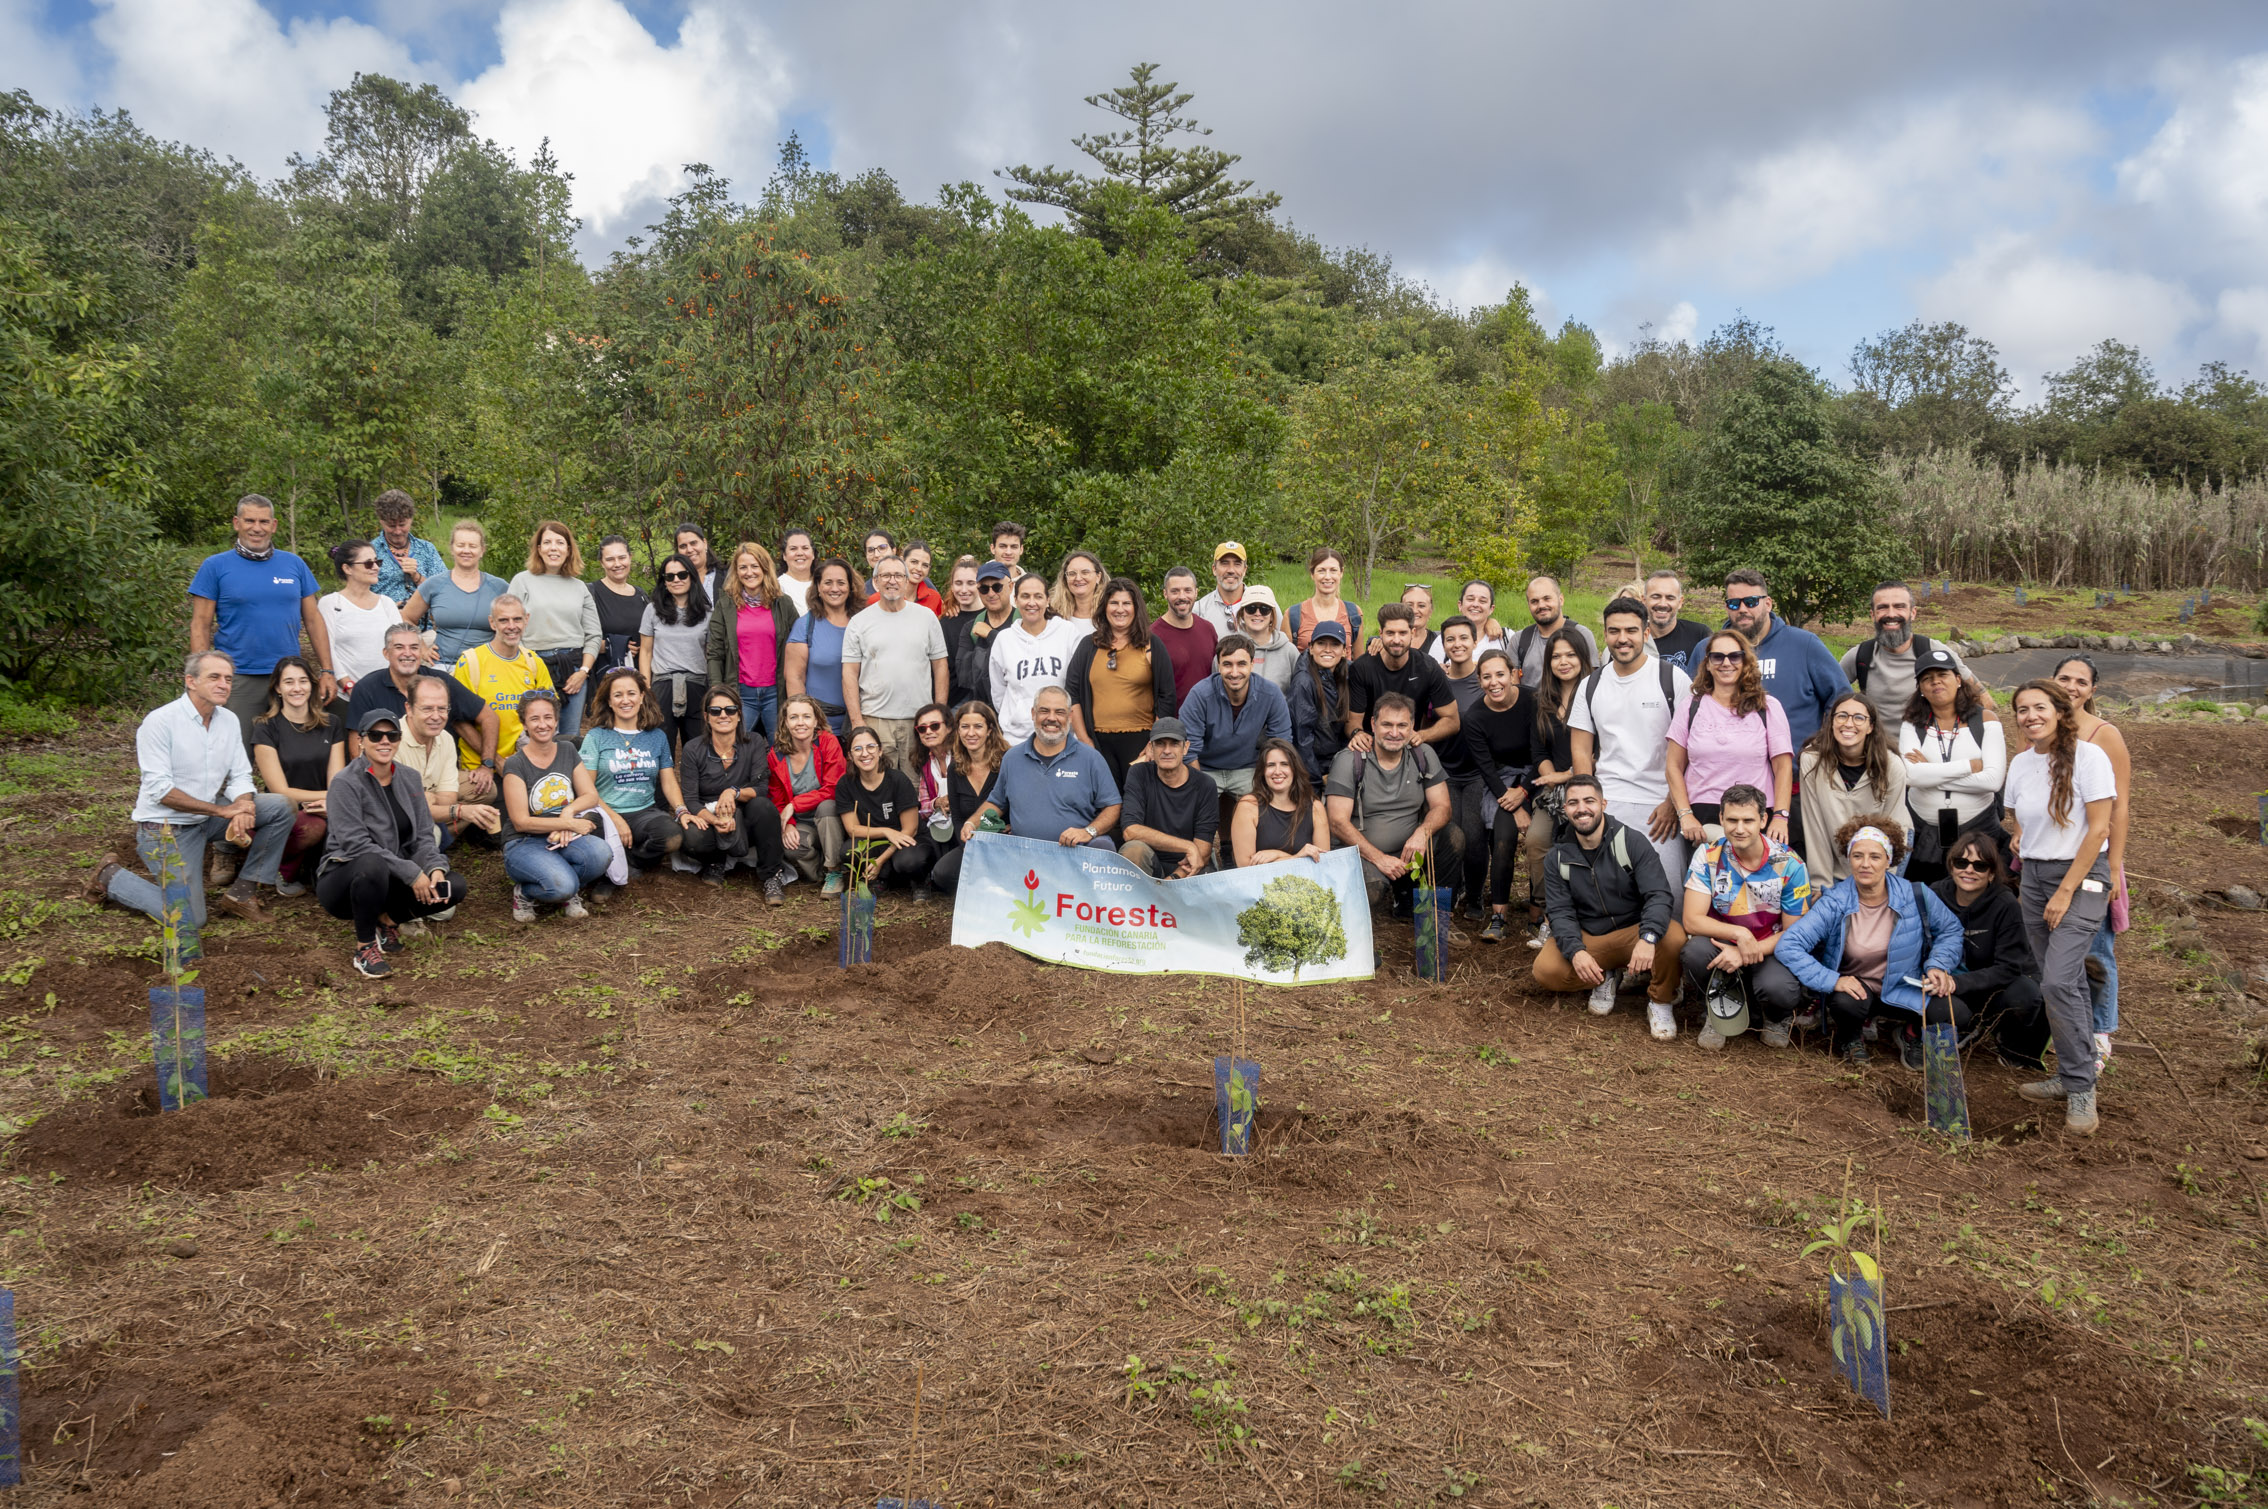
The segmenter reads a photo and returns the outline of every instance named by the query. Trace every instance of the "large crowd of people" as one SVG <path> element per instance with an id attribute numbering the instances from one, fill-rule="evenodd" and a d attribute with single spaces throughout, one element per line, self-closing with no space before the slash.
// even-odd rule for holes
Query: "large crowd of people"
<path id="1" fill-rule="evenodd" d="M 379 535 L 329 552 L 343 585 L 323 595 L 307 562 L 276 546 L 273 505 L 249 495 L 233 511 L 234 543 L 194 573 L 183 695 L 142 722 L 136 847 L 150 874 L 187 873 L 191 930 L 206 908 L 257 920 L 262 886 L 316 900 L 355 929 L 354 968 L 381 977 L 406 932 L 460 904 L 467 884 L 446 858 L 461 843 L 501 848 L 514 919 L 569 918 L 665 864 L 724 886 L 739 869 L 770 906 L 795 882 L 953 892 L 963 846 L 980 830 L 1114 851 L 1160 879 L 1356 850 L 1372 908 L 1400 915 L 1458 892 L 1484 943 L 1528 942 L 1535 983 L 1611 1013 L 1624 980 L 1644 975 L 1651 1034 L 1676 1040 L 1682 1001 L 1707 1051 L 1755 1030 L 1769 1049 L 1815 1029 L 1852 1061 L 1885 1042 L 1918 1069 L 1925 1023 L 1991 1035 L 2004 1061 L 2037 1071 L 2052 1040 L 2057 1071 L 2022 1088 L 2092 1131 L 2098 1070 L 2113 1049 L 2131 769 L 2118 731 L 2094 712 L 2094 666 L 2082 655 L 2013 693 L 2014 754 L 1990 696 L 1951 649 L 1919 633 L 1912 590 L 1886 582 L 1872 596 L 1873 637 L 1841 656 L 1778 614 L 1762 574 L 1731 571 L 1715 627 L 1685 617 L 1686 583 L 1664 570 L 1619 591 L 1594 627 L 1569 621 L 1558 581 L 1525 584 L 1526 625 L 1500 622 L 1491 583 L 1468 581 L 1441 623 L 1422 584 L 1366 614 L 1343 596 L 1345 559 L 1323 547 L 1306 562 L 1313 592 L 1285 608 L 1236 540 L 1213 550 L 1210 592 L 1189 566 L 1164 573 L 1154 616 L 1141 584 L 1074 550 L 1050 579 L 1024 564 L 1025 528 L 997 524 L 988 556 L 941 560 L 927 543 L 871 531 L 857 561 L 819 556 L 808 531 L 715 553 L 699 527 L 681 526 L 647 589 L 621 536 L 598 540 L 596 577 L 570 524 L 542 520 L 509 581 L 483 570 L 490 542 L 477 522 L 456 523 L 444 552 L 418 536 L 407 495 L 378 498 Z M 105 855 L 89 894 L 162 916 L 165 888 Z"/>

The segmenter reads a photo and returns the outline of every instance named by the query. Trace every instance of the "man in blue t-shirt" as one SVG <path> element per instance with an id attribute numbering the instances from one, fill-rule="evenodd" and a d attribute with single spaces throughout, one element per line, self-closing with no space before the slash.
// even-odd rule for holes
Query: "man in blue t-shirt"
<path id="1" fill-rule="evenodd" d="M 999 815 L 1015 836 L 1115 851 L 1117 845 L 1108 835 L 1120 816 L 1121 794 L 1102 755 L 1088 745 L 1069 738 L 1070 704 L 1068 693 L 1060 686 L 1046 686 L 1037 693 L 1031 710 L 1035 731 L 1031 739 L 1010 748 L 1002 758 L 991 796 L 963 827 L 963 842 L 973 836 L 988 811 Z"/>
<path id="2" fill-rule="evenodd" d="M 300 653 L 303 626 L 319 673 L 314 705 L 322 709 L 335 700 L 337 688 L 326 626 L 317 610 L 318 584 L 307 564 L 295 554 L 272 547 L 276 525 L 272 502 L 254 493 L 238 500 L 232 519 L 237 546 L 203 560 L 189 585 L 192 651 L 219 650 L 232 658 L 236 673 L 226 706 L 236 715 L 248 747 L 252 728 L 265 712 L 276 661 Z"/>

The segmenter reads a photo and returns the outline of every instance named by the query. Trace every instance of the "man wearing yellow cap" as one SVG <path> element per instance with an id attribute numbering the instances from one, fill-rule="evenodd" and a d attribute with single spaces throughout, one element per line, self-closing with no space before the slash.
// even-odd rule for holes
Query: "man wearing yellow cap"
<path id="1" fill-rule="evenodd" d="M 1239 542 L 1231 540 L 1220 543 L 1215 549 L 1212 568 L 1217 590 L 1200 598 L 1194 608 L 1195 616 L 1213 625 L 1218 635 L 1222 637 L 1241 632 L 1235 620 L 1238 606 L 1244 598 L 1248 561 L 1247 549 Z"/>

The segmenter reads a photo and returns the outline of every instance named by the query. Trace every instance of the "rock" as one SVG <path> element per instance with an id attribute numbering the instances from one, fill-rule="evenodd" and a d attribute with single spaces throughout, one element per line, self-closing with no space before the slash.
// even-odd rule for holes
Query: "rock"
<path id="1" fill-rule="evenodd" d="M 2169 654 L 2173 652 L 2175 646 L 2171 641 L 2159 640 L 2154 645 L 2155 652 Z"/>
<path id="2" fill-rule="evenodd" d="M 2250 888 L 2240 884 L 2228 886 L 2224 892 L 2224 898 L 2231 906 L 2241 910 L 2254 911 L 2260 910 L 2263 904 L 2261 896 Z"/>
<path id="3" fill-rule="evenodd" d="M 2268 703 L 2264 703 L 2254 711 L 2254 717 L 2258 719 L 2268 719 Z"/>
<path id="4" fill-rule="evenodd" d="M 2211 721 L 2215 719 L 2215 714 L 2200 710 L 2190 713 L 2190 721 Z"/>
<path id="5" fill-rule="evenodd" d="M 2268 1147 L 2257 1143 L 2245 1144 L 2242 1151 L 2244 1157 L 2250 1160 L 2268 1160 Z"/>
<path id="6" fill-rule="evenodd" d="M 2106 647 L 2115 651 L 2124 651 L 2129 648 L 2131 641 L 2129 636 L 2115 634 L 2107 636 Z"/>
<path id="7" fill-rule="evenodd" d="M 2041 636 L 2028 634 L 2017 634 L 2015 638 L 2019 647 L 2027 649 L 2044 647 L 2047 642 Z"/>
<path id="8" fill-rule="evenodd" d="M 454 1498 L 462 1492 L 462 1484 L 459 1478 L 452 1476 L 443 1479 L 440 1486 L 446 1497 Z"/>
<path id="9" fill-rule="evenodd" d="M 2021 648 L 2019 636 L 2011 635 L 2005 635 L 1995 642 L 1993 647 L 1996 653 L 2011 653 Z"/>
<path id="10" fill-rule="evenodd" d="M 1092 1064 L 1105 1065 L 1115 1062 L 1115 1051 L 1106 1046 L 1098 1044 L 1089 1044 L 1079 1050 L 1079 1057 Z"/>
<path id="11" fill-rule="evenodd" d="M 2178 643 L 2180 648 L 2185 652 L 2193 650 L 2203 643 L 2199 636 L 2186 632 L 2179 636 Z"/>
<path id="12" fill-rule="evenodd" d="M 2075 634 L 2064 634 L 2054 637 L 2053 646 L 2057 648 L 2071 649 L 2083 647 L 2081 637 Z"/>
<path id="13" fill-rule="evenodd" d="M 200 1250 L 199 1246 L 194 1240 L 178 1239 L 166 1244 L 163 1250 L 166 1254 L 178 1259 L 186 1259 L 196 1257 Z"/>

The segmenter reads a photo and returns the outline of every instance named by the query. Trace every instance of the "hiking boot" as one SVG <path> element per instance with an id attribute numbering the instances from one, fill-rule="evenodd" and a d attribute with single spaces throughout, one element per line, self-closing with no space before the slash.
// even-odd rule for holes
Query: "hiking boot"
<path id="1" fill-rule="evenodd" d="M 828 871 L 822 887 L 821 896 L 826 897 L 835 897 L 841 895 L 845 888 L 845 878 L 841 870 Z"/>
<path id="2" fill-rule="evenodd" d="M 282 880 L 274 887 L 278 897 L 291 898 L 305 895 L 308 889 L 306 885 L 296 880 Z"/>
<path id="3" fill-rule="evenodd" d="M 1848 1063 L 1854 1065 L 1863 1065 L 1871 1062 L 1871 1055 L 1863 1038 L 1855 1038 L 1841 1050 L 1841 1057 Z"/>
<path id="4" fill-rule="evenodd" d="M 784 904 L 783 883 L 779 875 L 775 874 L 765 878 L 762 889 L 764 902 L 767 906 L 777 907 Z"/>
<path id="5" fill-rule="evenodd" d="M 210 908 L 213 912 L 250 921 L 263 922 L 269 920 L 269 915 L 254 894 L 231 887 L 213 901 Z"/>
<path id="6" fill-rule="evenodd" d="M 2066 1104 L 2065 1131 L 2079 1135 L 2092 1135 L 2098 1128 L 2097 1092 L 2091 1089 L 2069 1095 Z"/>
<path id="7" fill-rule="evenodd" d="M 2022 1083 L 2017 1088 L 2017 1092 L 2022 1098 L 2036 1102 L 2049 1103 L 2068 1100 L 2071 1094 L 2061 1079 L 2057 1077 Z"/>
<path id="8" fill-rule="evenodd" d="M 1588 1004 L 1592 1014 L 1604 1016 L 1611 1013 L 1614 1007 L 1615 997 L 1620 978 L 1620 971 L 1608 971 L 1600 983 L 1590 990 Z"/>
<path id="9" fill-rule="evenodd" d="M 568 919 L 578 921 L 587 919 L 590 915 L 579 894 L 570 896 L 562 905 L 562 915 Z"/>
<path id="10" fill-rule="evenodd" d="M 1500 914 L 1492 914 L 1478 936 L 1483 943 L 1498 944 L 1504 940 L 1506 930 L 1504 917 Z"/>
<path id="11" fill-rule="evenodd" d="M 1792 1045 L 1792 1036 L 1790 1022 L 1782 1021 L 1767 1021 L 1760 1030 L 1761 1040 L 1768 1048 L 1785 1049 Z"/>
<path id="12" fill-rule="evenodd" d="M 1922 1041 L 1918 1029 L 1909 1027 L 1901 1030 L 1898 1035 L 1901 1062 L 1906 1069 L 1918 1073 L 1924 1070 L 1924 1054 Z"/>
<path id="13" fill-rule="evenodd" d="M 800 872 L 791 864 L 783 864 L 775 877 L 781 887 L 798 883 L 801 879 Z"/>
<path id="14" fill-rule="evenodd" d="M 2114 1053 L 2114 1044 L 2110 1034 L 2103 1032 L 2096 1032 L 2092 1036 L 2095 1059 L 2095 1070 L 2098 1078 L 2102 1075 Z"/>
<path id="15" fill-rule="evenodd" d="M 724 884 L 727 872 L 724 863 L 713 863 L 703 867 L 688 866 L 687 868 L 698 868 L 698 877 L 703 884 L 720 888 Z"/>
<path id="16" fill-rule="evenodd" d="M 382 978 L 393 973 L 393 966 L 376 940 L 359 946 L 353 956 L 353 965 L 357 972 L 367 978 Z"/>
<path id="17" fill-rule="evenodd" d="M 107 899 L 107 887 L 112 877 L 123 867 L 115 852 L 104 852 L 83 889 L 86 898 L 98 904 Z"/>
<path id="18" fill-rule="evenodd" d="M 1673 1003 L 1648 1001 L 1648 1021 L 1650 1034 L 1657 1041 L 1674 1041 L 1678 1034 Z"/>
<path id="19" fill-rule="evenodd" d="M 207 884 L 212 887 L 224 888 L 230 886 L 238 875 L 242 858 L 233 845 L 226 842 L 219 842 L 212 845 L 208 851 L 207 872 Z"/>
<path id="20" fill-rule="evenodd" d="M 1863 1023 L 1861 1031 L 1861 1039 L 1869 1044 L 1879 1041 L 1880 1030 L 1878 1020 L 1870 1018 Z"/>
<path id="21" fill-rule="evenodd" d="M 538 918 L 538 911 L 536 905 L 525 897 L 521 887 L 514 886 L 511 893 L 511 916 L 516 923 L 534 923 Z"/>
<path id="22" fill-rule="evenodd" d="M 1792 1029 L 1807 1032 L 1817 1031 L 1821 1023 L 1821 1011 L 1815 1002 L 1793 1015 L 1788 1024 Z"/>

